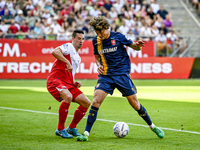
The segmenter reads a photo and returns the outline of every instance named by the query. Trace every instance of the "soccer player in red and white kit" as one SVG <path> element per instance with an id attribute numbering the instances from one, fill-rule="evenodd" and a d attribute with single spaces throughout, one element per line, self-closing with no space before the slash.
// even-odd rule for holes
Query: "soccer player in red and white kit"
<path id="1" fill-rule="evenodd" d="M 78 53 L 78 51 L 81 47 L 84 41 L 84 35 L 83 31 L 79 30 L 74 30 L 73 34 L 72 35 L 72 43 L 66 43 L 56 48 L 52 51 L 52 54 L 56 59 L 54 63 L 50 73 L 47 79 L 47 88 L 49 92 L 57 101 L 62 102 L 59 108 L 59 118 L 58 127 L 55 132 L 55 134 L 64 138 L 73 138 L 73 136 L 78 136 L 80 135 L 77 130 L 76 127 L 77 125 L 84 116 L 87 110 L 91 103 L 90 100 L 77 88 L 80 88 L 82 84 L 78 81 L 76 82 L 74 81 L 74 77 L 76 70 L 78 67 L 81 61 L 81 59 Z M 68 110 L 71 102 L 74 102 L 79 104 L 78 108 L 75 110 L 74 117 L 72 121 L 69 126 L 65 130 L 65 124 L 68 113 Z"/>

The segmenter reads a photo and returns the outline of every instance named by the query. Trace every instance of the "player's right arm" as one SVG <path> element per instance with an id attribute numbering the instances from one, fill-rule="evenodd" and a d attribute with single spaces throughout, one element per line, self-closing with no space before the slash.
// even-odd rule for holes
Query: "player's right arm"
<path id="1" fill-rule="evenodd" d="M 104 70 L 103 72 L 103 67 L 100 62 L 100 56 L 99 55 L 95 55 L 95 61 L 98 68 L 97 70 L 99 74 L 103 74 Z"/>
<path id="2" fill-rule="evenodd" d="M 62 50 L 58 47 L 56 48 L 52 51 L 52 55 L 57 59 L 63 62 L 67 65 L 67 71 L 72 72 L 72 67 L 70 63 L 64 56 L 62 53 Z"/>

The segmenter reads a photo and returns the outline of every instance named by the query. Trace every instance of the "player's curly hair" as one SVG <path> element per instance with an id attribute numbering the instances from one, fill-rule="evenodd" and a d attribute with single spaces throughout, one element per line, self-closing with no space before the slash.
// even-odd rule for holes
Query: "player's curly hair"
<path id="1" fill-rule="evenodd" d="M 102 30 L 106 29 L 110 27 L 110 25 L 107 20 L 104 16 L 97 16 L 99 17 L 94 17 L 90 20 L 89 25 L 95 30 Z"/>

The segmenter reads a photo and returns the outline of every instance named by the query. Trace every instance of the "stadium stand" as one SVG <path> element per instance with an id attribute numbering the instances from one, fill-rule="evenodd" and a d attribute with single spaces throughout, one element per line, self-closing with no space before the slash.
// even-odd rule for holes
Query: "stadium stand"
<path id="1" fill-rule="evenodd" d="M 187 11 L 182 11 L 183 7 L 179 1 L 168 0 L 162 1 L 164 0 L 0 0 L 0 18 L 1 22 L 0 27 L 0 38 L 13 39 L 31 39 L 38 40 L 36 39 L 51 40 L 71 40 L 71 32 L 75 29 L 82 29 L 86 34 L 86 39 L 91 40 L 96 34 L 90 30 L 88 23 L 91 17 L 101 15 L 106 17 L 111 25 L 111 30 L 121 32 L 134 40 L 141 39 L 146 41 L 151 40 L 155 40 L 157 47 L 157 56 L 180 56 L 188 46 L 192 39 L 196 38 L 194 33 L 198 33 L 194 28 L 195 24 L 191 20 L 191 16 L 189 19 L 185 16 L 189 16 Z M 166 38 L 161 39 L 165 41 L 159 42 L 162 33 Z M 195 51 L 189 54 L 193 56 L 199 51 Z M 200 6 L 195 3 L 195 7 Z M 193 36 L 189 38 L 191 32 Z M 188 52 L 185 56 L 189 56 Z"/>

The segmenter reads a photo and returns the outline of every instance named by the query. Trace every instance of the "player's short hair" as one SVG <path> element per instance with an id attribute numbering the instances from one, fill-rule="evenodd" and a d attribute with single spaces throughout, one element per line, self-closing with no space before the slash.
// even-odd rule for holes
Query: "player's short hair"
<path id="1" fill-rule="evenodd" d="M 81 30 L 74 30 L 72 34 L 72 38 L 73 36 L 75 38 L 77 33 L 82 34 L 83 34 L 85 33 Z"/>
<path id="2" fill-rule="evenodd" d="M 90 20 L 89 25 L 95 30 L 102 30 L 106 29 L 110 27 L 110 24 L 109 24 L 107 19 L 103 16 L 97 16 L 99 17 L 94 17 Z"/>

